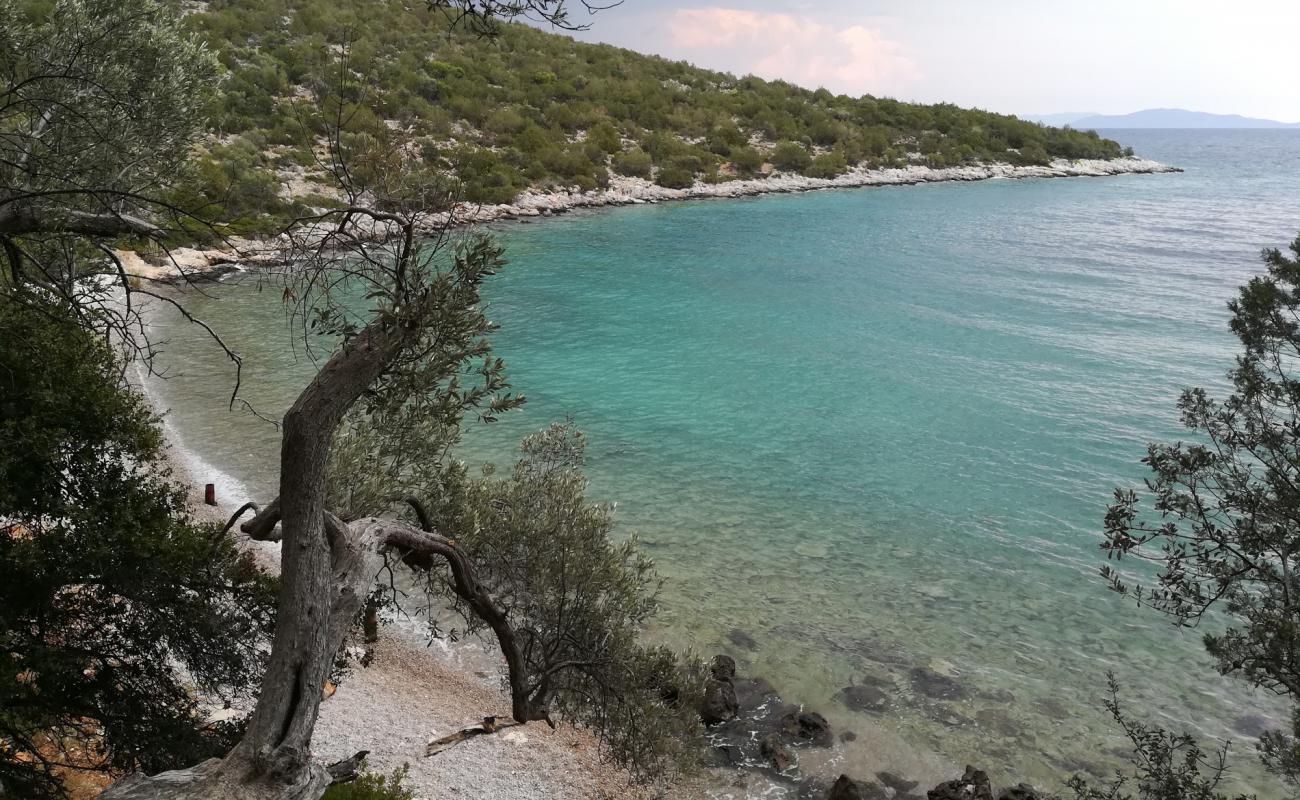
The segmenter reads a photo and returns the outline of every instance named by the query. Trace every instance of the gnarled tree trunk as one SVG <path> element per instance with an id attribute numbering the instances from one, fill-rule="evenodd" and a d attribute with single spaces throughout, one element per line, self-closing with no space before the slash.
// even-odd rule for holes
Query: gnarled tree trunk
<path id="1" fill-rule="evenodd" d="M 316 800 L 333 781 L 325 767 L 311 761 L 311 741 L 324 685 L 333 661 L 381 563 L 382 525 L 374 524 L 346 526 L 326 512 L 326 481 L 331 441 L 345 413 L 388 367 L 414 332 L 381 317 L 347 342 L 328 361 L 284 416 L 279 499 L 243 528 L 256 538 L 269 538 L 278 518 L 281 525 L 281 580 L 275 636 L 261 692 L 244 738 L 224 759 L 211 760 L 193 768 L 149 777 L 133 776 L 109 788 L 104 798 L 170 797 L 275 798 L 282 800 Z"/>
<path id="2" fill-rule="evenodd" d="M 424 530 L 397 520 L 371 517 L 345 524 L 326 509 L 326 482 L 331 442 L 346 412 L 418 336 L 418 329 L 381 317 L 343 345 L 327 362 L 284 417 L 279 497 L 241 528 L 254 539 L 281 541 L 281 583 L 275 636 L 259 699 L 244 738 L 225 758 L 150 777 L 134 775 L 107 789 L 104 800 L 142 800 L 146 798 L 221 798 L 225 800 L 316 800 L 338 776 L 311 758 L 311 742 L 325 683 L 333 662 L 382 565 L 384 552 L 392 550 L 415 567 L 429 568 L 441 557 L 450 565 L 455 592 L 495 631 L 508 666 L 513 715 L 519 723 L 549 719 L 541 685 L 530 680 L 505 613 L 474 577 L 471 564 L 450 539 L 430 530 L 421 513 Z"/>

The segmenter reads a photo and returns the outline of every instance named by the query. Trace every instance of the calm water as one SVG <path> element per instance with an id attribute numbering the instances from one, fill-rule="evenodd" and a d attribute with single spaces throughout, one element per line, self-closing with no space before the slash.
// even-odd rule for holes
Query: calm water
<path id="1" fill-rule="evenodd" d="M 669 580 L 654 637 L 738 656 L 743 673 L 763 676 L 860 738 L 829 753 L 830 768 L 862 773 L 890 768 L 933 781 L 965 761 L 987 766 L 997 782 L 1025 779 L 1050 786 L 1071 770 L 1109 770 L 1120 741 L 1098 707 L 1106 669 L 1119 674 L 1133 710 L 1152 719 L 1234 742 L 1241 784 L 1273 797 L 1281 789 L 1256 773 L 1252 747 L 1232 723 L 1248 712 L 1282 718 L 1280 706 L 1214 674 L 1195 633 L 1111 596 L 1097 577 L 1099 525 L 1113 486 L 1138 481 L 1146 441 L 1180 436 L 1174 400 L 1189 385 L 1221 386 L 1234 353 L 1224 302 L 1257 267 L 1260 247 L 1285 245 L 1300 229 L 1300 132 L 1136 132 L 1114 134 L 1141 154 L 1186 167 L 1185 174 L 871 189 L 624 209 L 501 228 L 513 263 L 489 288 L 498 346 L 529 406 L 496 426 L 471 430 L 466 458 L 506 460 L 521 434 L 568 415 L 589 433 L 592 496 L 617 502 L 623 532 L 637 531 Z M 274 490 L 275 431 L 224 408 L 228 375 L 204 376 L 222 358 L 191 333 L 164 319 L 175 377 L 156 387 L 187 446 L 263 500 Z M 246 284 L 221 287 L 195 303 L 233 336 L 250 363 L 247 393 L 270 411 L 283 407 L 313 367 L 290 347 L 274 289 L 259 293 Z M 935 710 L 909 701 L 907 671 L 921 664 L 958 676 L 975 698 Z M 864 674 L 898 681 L 900 706 L 885 717 L 851 713 L 832 695 Z M 727 640 L 738 630 L 758 643 L 752 652 Z M 935 719 L 954 711 L 968 722 L 952 728 Z"/>

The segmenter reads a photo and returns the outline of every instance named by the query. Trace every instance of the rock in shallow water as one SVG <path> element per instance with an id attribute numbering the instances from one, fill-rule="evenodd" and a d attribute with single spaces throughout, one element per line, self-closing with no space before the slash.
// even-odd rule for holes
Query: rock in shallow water
<path id="1" fill-rule="evenodd" d="M 912 687 L 917 693 L 933 699 L 946 699 L 950 700 L 963 699 L 969 695 L 968 690 L 952 677 L 946 676 L 926 667 L 914 667 L 909 674 Z"/>
<path id="2" fill-rule="evenodd" d="M 1016 786 L 1005 789 L 999 796 L 999 800 L 1048 800 L 1049 796 L 1037 790 L 1029 784 L 1021 783 Z"/>
<path id="3" fill-rule="evenodd" d="M 887 771 L 881 771 L 876 773 L 876 777 L 883 785 L 892 789 L 899 793 L 907 793 L 919 785 L 919 781 L 909 780 L 903 777 Z"/>
<path id="4" fill-rule="evenodd" d="M 976 714 L 976 721 L 980 727 L 1005 737 L 1018 737 L 1022 732 L 1020 728 L 1003 709 L 981 709 Z"/>
<path id="5" fill-rule="evenodd" d="M 834 743 L 829 723 L 821 714 L 814 712 L 792 710 L 783 716 L 781 722 L 783 732 L 794 739 L 796 743 L 805 743 L 820 747 L 826 747 Z"/>
<path id="6" fill-rule="evenodd" d="M 926 714 L 933 720 L 951 728 L 968 727 L 975 721 L 958 712 L 950 706 L 940 703 L 925 707 Z"/>
<path id="7" fill-rule="evenodd" d="M 881 787 L 873 783 L 855 780 L 842 773 L 832 786 L 826 796 L 826 800 L 885 800 L 889 796 Z"/>
<path id="8" fill-rule="evenodd" d="M 789 748 L 784 744 L 776 734 L 769 734 L 760 741 L 760 753 L 774 769 L 783 773 L 795 764 L 795 759 Z"/>
<path id="9" fill-rule="evenodd" d="M 958 779 L 942 783 L 927 792 L 927 800 L 994 800 L 989 779 L 984 771 L 975 769 L 968 765 L 962 777 Z"/>
<path id="10" fill-rule="evenodd" d="M 1248 737 L 1258 737 L 1265 732 L 1271 729 L 1276 729 L 1282 727 L 1270 717 L 1260 714 L 1253 713 L 1240 716 L 1231 725 L 1236 732 Z"/>
<path id="11" fill-rule="evenodd" d="M 756 651 L 758 648 L 758 643 L 753 637 L 744 631 L 738 628 L 732 630 L 727 634 L 727 638 L 733 645 L 749 651 Z"/>
<path id="12" fill-rule="evenodd" d="M 737 673 L 737 666 L 735 660 L 730 656 L 723 654 L 718 654 L 713 657 L 710 666 L 710 670 L 714 680 L 731 682 Z"/>
<path id="13" fill-rule="evenodd" d="M 730 681 L 721 681 L 714 679 L 707 681 L 705 694 L 700 711 L 701 720 L 707 725 L 714 725 L 735 718 L 738 712 L 739 706 L 734 686 Z"/>
<path id="14" fill-rule="evenodd" d="M 890 705 L 890 700 L 887 694 L 881 689 L 874 686 L 862 685 L 847 686 L 835 695 L 845 705 L 852 710 L 862 712 L 873 712 L 878 713 L 886 711 Z"/>
<path id="15" fill-rule="evenodd" d="M 979 692 L 979 697 L 989 700 L 1002 703 L 1011 703 L 1015 701 L 1016 697 L 1012 692 L 1006 689 L 998 688 L 994 689 L 984 690 Z"/>

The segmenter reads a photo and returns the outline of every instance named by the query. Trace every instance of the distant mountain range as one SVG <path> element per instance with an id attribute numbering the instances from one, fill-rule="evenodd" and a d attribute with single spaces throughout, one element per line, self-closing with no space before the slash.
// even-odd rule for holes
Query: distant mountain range
<path id="1" fill-rule="evenodd" d="M 1077 112 L 1041 115 L 1029 115 L 1024 118 L 1054 126 L 1068 125 L 1078 130 L 1105 129 L 1160 128 L 1192 128 L 1205 129 L 1212 128 L 1235 129 L 1289 128 L 1300 129 L 1300 123 L 1286 123 L 1278 121 L 1233 115 L 1216 114 L 1178 109 L 1149 109 L 1121 115 L 1106 115 L 1084 112 Z"/>

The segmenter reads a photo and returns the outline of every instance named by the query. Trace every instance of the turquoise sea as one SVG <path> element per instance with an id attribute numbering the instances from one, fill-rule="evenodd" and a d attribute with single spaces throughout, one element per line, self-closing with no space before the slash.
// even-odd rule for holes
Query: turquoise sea
<path id="1" fill-rule="evenodd" d="M 1195 630 L 1177 630 L 1159 615 L 1111 595 L 1097 576 L 1101 520 L 1114 486 L 1140 482 L 1146 442 L 1181 437 L 1174 401 L 1185 386 L 1222 388 L 1235 351 L 1224 304 L 1259 265 L 1260 248 L 1284 245 L 1300 231 L 1300 131 L 1123 131 L 1110 134 L 1143 155 L 1184 167 L 1184 174 L 929 185 L 632 207 L 499 227 L 513 263 L 490 286 L 491 317 L 503 326 L 495 342 L 528 406 L 494 426 L 471 428 L 464 457 L 506 463 L 519 437 L 555 418 L 571 417 L 588 433 L 591 496 L 617 503 L 622 533 L 637 532 L 666 578 L 662 610 L 651 637 L 737 657 L 743 674 L 761 676 L 859 738 L 805 758 L 807 768 L 861 774 L 889 768 L 931 783 L 967 762 L 989 769 L 996 784 L 1024 780 L 1052 787 L 1073 771 L 1109 772 L 1123 743 L 1100 707 L 1107 669 L 1119 676 L 1129 708 L 1141 717 L 1233 743 L 1236 786 L 1279 797 L 1282 788 L 1258 772 L 1248 731 L 1263 718 L 1286 719 L 1278 702 L 1214 674 Z M 158 316 L 172 377 L 152 385 L 186 447 L 262 501 L 274 494 L 277 441 L 269 425 L 225 408 L 230 379 L 220 353 L 166 315 Z M 222 327 L 247 358 L 246 394 L 269 412 L 283 408 L 314 367 L 292 347 L 275 291 L 245 278 L 190 298 L 200 315 Z M 896 706 L 882 716 L 849 711 L 833 695 L 864 676 L 895 682 Z M 914 701 L 907 675 L 918 665 L 956 677 L 969 694 L 939 707 Z"/>

